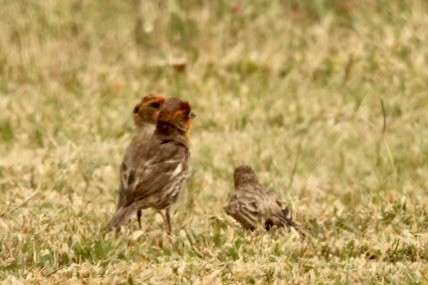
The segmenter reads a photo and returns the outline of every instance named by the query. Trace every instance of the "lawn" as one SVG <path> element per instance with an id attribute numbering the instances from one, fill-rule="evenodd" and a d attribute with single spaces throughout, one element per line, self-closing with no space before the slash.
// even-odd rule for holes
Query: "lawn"
<path id="1" fill-rule="evenodd" d="M 67 1 L 3 0 L 0 9 L 0 277 L 5 284 L 127 284 L 428 284 L 428 2 L 424 0 L 238 1 L 151 1 L 73 0 Z M 171 236 L 167 235 L 160 215 L 151 210 L 144 211 L 140 231 L 134 218 L 118 236 L 104 230 L 116 206 L 119 181 L 119 165 L 132 133 L 132 109 L 141 98 L 153 91 L 188 100 L 197 114 L 191 134 L 192 174 L 173 212 Z M 232 176 L 234 167 L 246 163 L 254 166 L 262 183 L 276 192 L 286 201 L 306 233 L 306 238 L 285 230 L 244 232 L 223 210 L 233 185 Z"/>

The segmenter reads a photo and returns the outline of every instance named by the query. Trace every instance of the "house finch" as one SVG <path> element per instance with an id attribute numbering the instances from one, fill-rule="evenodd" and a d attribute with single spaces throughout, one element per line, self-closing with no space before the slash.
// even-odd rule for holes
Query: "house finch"
<path id="1" fill-rule="evenodd" d="M 139 158 L 140 162 L 137 167 L 135 177 L 130 177 L 128 183 L 132 185 L 130 190 L 125 196 L 121 206 L 114 215 L 109 224 L 109 228 L 118 230 L 120 226 L 127 222 L 133 213 L 139 210 L 151 207 L 160 211 L 167 227 L 169 233 L 171 232 L 170 211 L 170 206 L 177 201 L 182 185 L 188 177 L 190 170 L 190 151 L 189 147 L 188 136 L 191 126 L 191 121 L 194 115 L 188 102 L 182 101 L 176 98 L 172 98 L 167 100 L 159 114 L 156 125 L 156 129 Z M 161 212 L 165 209 L 165 213 Z"/>
<path id="2" fill-rule="evenodd" d="M 135 127 L 133 137 L 129 145 L 126 150 L 120 169 L 120 180 L 119 199 L 117 209 L 123 206 L 124 200 L 130 189 L 131 184 L 135 177 L 136 168 L 140 160 L 141 155 L 154 131 L 156 122 L 161 108 L 167 99 L 163 95 L 154 94 L 153 95 L 145 96 L 138 105 L 134 106 L 133 115 L 134 123 Z M 141 227 L 141 210 L 137 210 L 137 218 L 140 229 Z"/>
<path id="3" fill-rule="evenodd" d="M 262 186 L 259 182 L 255 172 L 250 166 L 243 165 L 236 168 L 234 172 L 234 181 L 235 191 L 229 201 L 227 206 L 225 208 L 226 213 L 235 219 L 241 224 L 243 228 L 253 230 L 260 224 L 267 230 L 273 226 L 282 227 L 287 226 L 297 228 L 296 223 L 292 219 L 288 209 L 276 196 L 273 192 L 269 191 Z"/>

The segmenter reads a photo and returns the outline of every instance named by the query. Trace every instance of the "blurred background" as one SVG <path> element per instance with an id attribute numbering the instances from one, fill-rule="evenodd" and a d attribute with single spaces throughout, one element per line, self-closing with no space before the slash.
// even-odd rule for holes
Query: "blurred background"
<path id="1" fill-rule="evenodd" d="M 193 173 L 183 198 L 177 205 L 175 217 L 177 232 L 191 223 L 198 240 L 205 240 L 205 248 L 222 263 L 249 256 L 269 268 L 269 246 L 252 249 L 245 243 L 232 251 L 223 244 L 245 238 L 224 215 L 222 208 L 231 189 L 233 167 L 243 163 L 254 165 L 263 184 L 272 188 L 288 202 L 299 221 L 305 224 L 312 238 L 308 244 L 284 238 L 271 241 L 273 255 L 278 248 L 293 248 L 295 257 L 303 260 L 333 255 L 339 259 L 366 257 L 380 261 L 412 261 L 412 272 L 423 272 L 417 265 L 428 261 L 427 242 L 418 238 L 418 233 L 427 232 L 428 142 L 428 1 L 422 0 L 237 1 L 172 0 L 154 1 L 72 0 L 68 1 L 2 0 L 0 7 L 0 167 L 0 232 L 7 233 L 2 246 L 4 278 L 8 273 L 23 279 L 27 274 L 19 268 L 31 266 L 35 279 L 43 272 L 86 262 L 110 270 L 116 259 L 135 260 L 142 250 L 158 246 L 149 233 L 133 250 L 113 239 L 102 240 L 94 254 L 93 234 L 100 235 L 115 206 L 118 187 L 118 168 L 132 131 L 131 111 L 143 96 L 155 91 L 189 100 L 197 114 L 191 135 Z M 147 252 L 146 260 L 171 261 L 187 255 L 188 245 L 177 244 L 184 251 L 161 255 L 155 250 Z M 153 212 L 144 216 L 147 231 L 156 237 L 162 228 Z M 383 271 L 345 271 L 354 282 L 360 278 L 381 278 Z M 261 280 L 269 282 L 261 267 L 255 265 L 242 271 L 260 275 Z M 305 270 L 293 277 L 297 283 L 313 279 Z M 401 280 L 408 270 L 400 267 L 391 274 Z M 394 251 L 393 240 L 401 240 Z M 221 235 L 211 240 L 213 232 Z"/>

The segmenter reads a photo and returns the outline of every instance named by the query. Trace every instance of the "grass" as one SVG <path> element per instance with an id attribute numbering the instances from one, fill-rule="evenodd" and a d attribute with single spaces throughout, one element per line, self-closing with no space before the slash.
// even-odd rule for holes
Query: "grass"
<path id="1" fill-rule="evenodd" d="M 0 218 L 0 279 L 7 283 L 97 283 L 289 284 L 428 284 L 428 49 L 428 5 L 423 1 L 351 1 L 159 1 L 150 3 L 135 1 L 64 1 L 4 0 L 0 8 Z M 172 236 L 166 236 L 160 216 L 149 210 L 144 212 L 142 232 L 133 220 L 119 238 L 103 231 L 115 208 L 118 185 L 118 167 L 132 130 L 131 110 L 141 97 L 155 91 L 189 100 L 197 114 L 192 133 L 192 176 L 174 212 Z M 307 239 L 280 230 L 244 232 L 222 210 L 231 189 L 233 167 L 243 163 L 254 165 L 264 185 L 280 193 L 308 234 Z"/>

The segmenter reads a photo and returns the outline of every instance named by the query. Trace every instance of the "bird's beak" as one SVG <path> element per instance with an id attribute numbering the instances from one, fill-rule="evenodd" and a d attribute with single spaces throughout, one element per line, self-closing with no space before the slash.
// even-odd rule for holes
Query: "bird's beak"
<path id="1" fill-rule="evenodd" d="M 189 116 L 190 116 L 190 119 L 192 119 L 196 117 L 196 114 L 192 112 L 191 112 Z"/>

